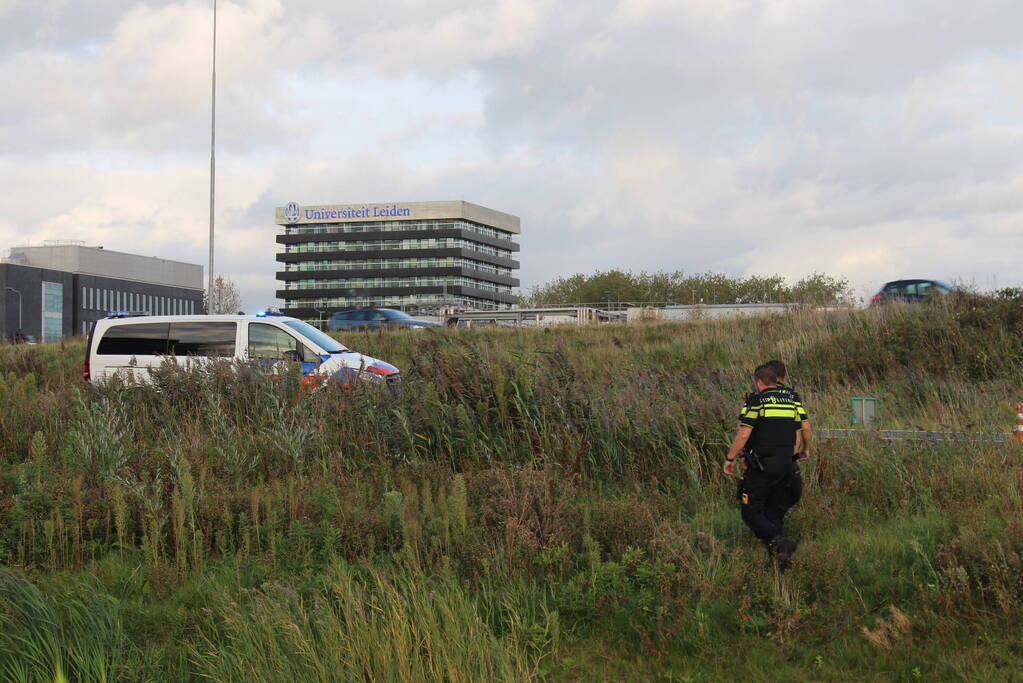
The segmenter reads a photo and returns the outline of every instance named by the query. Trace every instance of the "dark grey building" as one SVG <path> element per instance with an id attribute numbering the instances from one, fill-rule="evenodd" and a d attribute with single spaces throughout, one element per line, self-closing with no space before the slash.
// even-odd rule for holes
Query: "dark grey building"
<path id="1" fill-rule="evenodd" d="M 491 309 L 508 307 L 516 300 L 511 289 L 517 286 L 519 217 L 462 201 L 438 201 L 406 203 L 301 206 L 293 202 L 276 210 L 276 223 L 281 226 L 277 259 L 284 267 L 276 276 L 284 285 L 276 294 L 284 302 L 282 313 L 301 318 L 320 318 L 340 310 L 369 307 L 400 308 L 411 312 L 428 313 L 442 308 Z"/>
<path id="2" fill-rule="evenodd" d="M 74 244 L 61 244 L 39 247 L 16 247 L 11 249 L 9 258 L 0 260 L 0 286 L 4 289 L 0 302 L 0 339 L 12 339 L 19 330 L 41 341 L 58 341 L 66 336 L 87 333 L 94 322 L 116 311 L 136 311 L 157 314 L 203 313 L 203 278 L 201 266 L 152 257 L 139 256 Z"/>

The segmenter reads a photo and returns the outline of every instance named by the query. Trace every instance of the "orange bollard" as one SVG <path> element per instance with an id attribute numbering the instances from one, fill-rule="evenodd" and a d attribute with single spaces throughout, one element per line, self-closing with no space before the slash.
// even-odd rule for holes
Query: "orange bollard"
<path id="1" fill-rule="evenodd" d="M 1023 442 L 1023 405 L 1019 404 L 1016 404 L 1017 416 L 1017 422 L 1013 429 L 1013 433 L 1014 439 L 1018 442 Z"/>

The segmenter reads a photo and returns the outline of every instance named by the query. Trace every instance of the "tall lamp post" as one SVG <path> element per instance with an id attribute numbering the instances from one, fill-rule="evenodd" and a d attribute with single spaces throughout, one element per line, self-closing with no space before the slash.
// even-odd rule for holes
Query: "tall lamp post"
<path id="1" fill-rule="evenodd" d="M 5 289 L 14 293 L 18 295 L 19 303 L 18 312 L 19 310 L 18 319 L 18 330 L 21 331 L 22 329 L 22 296 L 20 291 L 6 285 Z"/>
<path id="2" fill-rule="evenodd" d="M 210 163 L 209 238 L 208 295 L 207 299 L 208 305 L 212 303 L 214 283 L 214 219 L 215 197 L 215 122 L 216 100 L 216 27 L 217 1 L 213 1 L 213 31 L 212 54 L 211 115 L 211 146 Z"/>

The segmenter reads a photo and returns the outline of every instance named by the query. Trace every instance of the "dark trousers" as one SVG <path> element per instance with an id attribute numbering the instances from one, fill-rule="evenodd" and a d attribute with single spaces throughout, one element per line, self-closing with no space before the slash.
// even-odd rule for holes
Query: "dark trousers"
<path id="1" fill-rule="evenodd" d="M 789 455 L 780 455 L 762 458 L 763 470 L 751 464 L 746 470 L 741 481 L 740 498 L 742 505 L 742 519 L 758 538 L 768 541 L 784 534 L 784 514 L 801 498 L 802 484 L 797 465 Z"/>
<path id="2" fill-rule="evenodd" d="M 780 487 L 772 496 L 765 509 L 765 514 L 777 529 L 780 535 L 784 535 L 784 516 L 788 510 L 795 506 L 802 497 L 803 485 L 798 459 L 793 464 L 793 468 L 789 478 L 787 487 Z"/>

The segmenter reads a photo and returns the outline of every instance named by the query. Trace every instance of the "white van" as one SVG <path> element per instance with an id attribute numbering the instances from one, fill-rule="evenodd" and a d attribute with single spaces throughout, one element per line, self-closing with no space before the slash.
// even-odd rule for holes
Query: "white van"
<path id="1" fill-rule="evenodd" d="M 254 315 L 182 315 L 164 316 L 130 315 L 113 316 L 97 321 L 89 336 L 82 376 L 87 381 L 100 384 L 119 372 L 145 382 L 151 370 L 166 362 L 206 363 L 213 359 L 267 362 L 271 366 L 300 362 L 303 375 L 309 378 L 309 385 L 332 379 L 347 381 L 356 377 L 372 380 L 393 382 L 401 380 L 399 370 L 392 365 L 348 349 L 336 340 L 304 322 L 290 317 L 258 314 Z"/>

